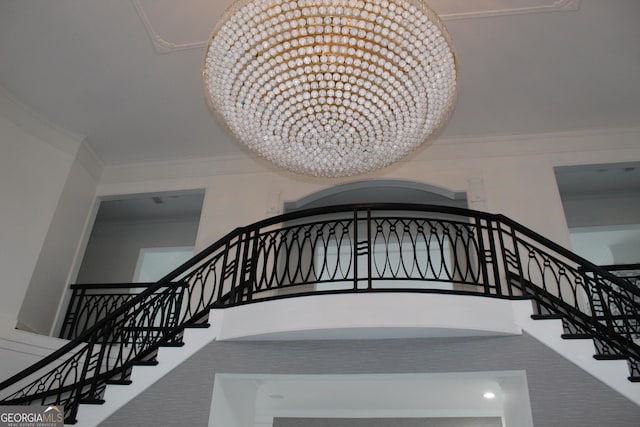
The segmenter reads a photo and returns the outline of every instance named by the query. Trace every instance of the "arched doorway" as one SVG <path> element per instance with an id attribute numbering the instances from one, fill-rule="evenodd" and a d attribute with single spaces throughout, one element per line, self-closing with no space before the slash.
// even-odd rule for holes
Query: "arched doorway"
<path id="1" fill-rule="evenodd" d="M 467 208 L 467 197 L 466 192 L 456 192 L 440 187 L 429 184 L 403 180 L 370 180 L 344 184 L 321 190 L 294 201 L 284 202 L 284 213 L 303 209 L 326 206 L 355 203 L 415 203 L 462 207 Z"/>
<path id="2" fill-rule="evenodd" d="M 466 208 L 467 202 L 466 192 L 456 192 L 437 186 L 412 181 L 398 180 L 371 180 L 344 184 L 324 189 L 294 201 L 284 202 L 284 212 L 292 212 L 305 209 L 348 204 L 401 203 L 426 204 Z M 341 265 L 340 259 L 349 259 L 358 264 L 357 269 L 361 271 L 367 271 L 367 257 L 357 256 L 352 253 L 360 241 L 355 235 L 366 236 L 365 223 L 356 226 L 357 231 L 330 238 L 322 245 L 318 245 L 315 250 L 301 251 L 293 259 L 284 254 L 278 263 L 278 275 L 286 277 L 285 271 L 292 271 L 303 265 L 320 273 L 315 277 L 317 284 L 298 286 L 295 290 L 279 289 L 277 295 L 316 290 L 330 291 L 343 289 L 345 285 L 333 283 L 326 276 L 331 272 L 320 265 Z M 385 263 L 399 264 L 403 253 L 410 253 L 417 257 L 428 258 L 431 266 L 436 270 L 440 268 L 451 268 L 455 254 L 446 237 L 439 235 L 432 240 L 440 243 L 423 248 L 411 247 L 412 242 L 408 240 L 398 241 L 394 251 L 381 247 L 385 245 L 384 239 L 372 242 L 372 253 L 379 247 L 376 253 L 384 253 Z M 450 283 L 433 284 L 433 289 L 455 290 L 457 285 Z M 422 283 L 403 281 L 402 288 L 423 287 Z M 287 226 L 296 227 L 302 221 L 290 221 Z M 336 219 L 331 215 L 326 215 L 327 220 Z"/>

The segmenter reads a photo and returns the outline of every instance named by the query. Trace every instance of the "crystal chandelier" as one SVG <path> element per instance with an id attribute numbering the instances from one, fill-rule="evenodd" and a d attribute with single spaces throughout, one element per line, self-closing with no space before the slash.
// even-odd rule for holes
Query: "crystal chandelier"
<path id="1" fill-rule="evenodd" d="M 423 143 L 443 126 L 453 109 L 457 91 L 456 61 L 450 37 L 437 16 L 422 0 L 238 0 L 226 13 L 213 32 L 204 60 L 203 77 L 206 96 L 210 106 L 235 137 L 259 154 L 281 167 L 294 172 L 316 176 L 334 177 L 354 175 L 384 167 L 398 160 Z"/>

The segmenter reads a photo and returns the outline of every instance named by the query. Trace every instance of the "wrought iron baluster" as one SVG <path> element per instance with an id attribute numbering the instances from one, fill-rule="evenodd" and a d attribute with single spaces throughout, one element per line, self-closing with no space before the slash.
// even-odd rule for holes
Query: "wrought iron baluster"
<path id="1" fill-rule="evenodd" d="M 368 289 L 372 289 L 372 246 L 371 223 L 371 210 L 369 207 L 366 211 L 367 215 L 366 219 L 367 229 L 367 285 Z"/>
<path id="2" fill-rule="evenodd" d="M 220 278 L 218 285 L 217 296 L 215 302 L 223 301 L 223 294 L 227 277 L 233 277 L 236 263 L 234 261 L 230 266 L 229 262 L 230 242 L 225 242 L 225 248 L 222 263 Z"/>
<path id="3" fill-rule="evenodd" d="M 356 290 L 358 289 L 359 272 L 358 265 L 359 254 L 358 245 L 358 230 L 359 226 L 358 222 L 358 209 L 354 209 L 353 214 L 353 266 L 354 272 L 353 274 L 354 278 L 353 289 Z"/>
<path id="4" fill-rule="evenodd" d="M 490 261 L 488 262 L 491 264 L 493 273 L 493 278 L 498 295 L 503 295 L 503 289 L 502 276 L 499 270 L 499 259 L 496 246 L 494 220 L 489 219 L 484 221 L 486 221 L 487 232 L 489 244 Z M 507 288 L 509 296 L 513 296 L 512 287 L 507 283 Z"/>
<path id="5" fill-rule="evenodd" d="M 257 274 L 256 270 L 258 265 L 257 261 L 258 255 L 258 245 L 259 231 L 257 230 L 253 232 L 253 238 L 249 239 L 247 243 L 251 242 L 251 257 L 248 261 L 249 272 L 249 276 L 245 285 L 247 290 L 247 302 L 251 302 L 253 300 L 253 296 L 254 286 L 257 286 Z"/>
<path id="6" fill-rule="evenodd" d="M 629 355 L 636 376 L 640 376 L 640 347 L 632 341 L 640 320 L 640 290 L 505 217 L 460 209 L 411 205 L 353 205 L 282 215 L 236 230 L 155 284 L 149 285 L 136 295 L 108 293 L 95 310 L 82 311 L 82 306 L 102 297 L 88 287 L 73 289 L 61 334 L 75 339 L 28 370 L 0 383 L 0 390 L 12 388 L 5 401 L 12 403 L 45 402 L 65 402 L 68 421 L 74 418 L 81 399 L 97 399 L 103 391 L 106 378 L 126 381 L 133 363 L 153 359 L 159 345 L 178 339 L 186 326 L 205 324 L 210 306 L 223 307 L 258 300 L 262 288 L 257 288 L 261 269 L 277 269 L 282 255 L 296 253 L 298 262 L 282 275 L 268 276 L 267 292 L 285 287 L 293 290 L 287 296 L 309 291 L 297 285 L 337 282 L 341 285 L 330 292 L 376 291 L 380 288 L 421 280 L 425 285 L 403 290 L 415 292 L 465 292 L 510 298 L 525 294 L 534 298 L 538 312 L 555 313 L 570 318 L 572 329 L 595 333 L 610 357 L 622 352 Z M 335 243 L 337 261 L 331 266 L 327 258 Z M 438 288 L 433 283 L 461 285 L 451 290 Z M 390 258 L 390 247 L 398 250 L 399 263 Z M 426 252 L 424 258 L 417 255 L 418 240 Z M 259 249 L 268 239 L 273 239 L 273 247 Z M 376 260 L 378 244 L 385 258 Z M 451 261 L 445 257 L 453 255 L 464 258 Z M 314 261 L 317 251 L 326 259 Z M 77 322 L 88 322 L 84 331 Z M 262 264 L 257 260 L 261 255 L 266 258 Z M 589 302 L 582 300 L 581 288 Z M 390 211 L 397 212 L 392 216 L 382 215 Z M 284 227 L 273 231 L 279 223 Z M 317 268 L 312 262 L 322 262 Z M 440 255 L 430 253 L 439 249 Z"/>
<path id="7" fill-rule="evenodd" d="M 70 298 L 69 303 L 60 333 L 60 338 L 71 339 L 71 335 L 74 328 L 79 307 L 81 303 L 81 297 L 79 294 L 85 291 L 77 289 L 72 289 L 72 293 Z"/>
<path id="8" fill-rule="evenodd" d="M 239 266 L 242 270 L 240 272 L 240 281 L 237 286 L 234 286 L 231 292 L 231 300 L 235 303 L 241 303 L 246 290 L 247 278 L 247 274 L 249 259 L 249 245 L 251 232 L 252 231 L 248 230 L 243 233 L 244 235 L 242 239 L 242 258 Z"/>

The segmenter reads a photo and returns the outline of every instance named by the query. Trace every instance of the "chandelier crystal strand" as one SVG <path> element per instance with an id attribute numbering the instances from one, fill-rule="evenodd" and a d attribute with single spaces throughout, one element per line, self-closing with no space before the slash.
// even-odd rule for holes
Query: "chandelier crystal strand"
<path id="1" fill-rule="evenodd" d="M 420 145 L 444 125 L 454 107 L 457 90 L 457 65 L 450 37 L 435 13 L 421 0 L 240 0 L 229 9 L 214 31 L 204 59 L 203 80 L 208 104 L 237 138 L 251 149 L 281 167 L 299 173 L 317 176 L 336 177 L 360 174 L 384 167 L 398 160 Z"/>

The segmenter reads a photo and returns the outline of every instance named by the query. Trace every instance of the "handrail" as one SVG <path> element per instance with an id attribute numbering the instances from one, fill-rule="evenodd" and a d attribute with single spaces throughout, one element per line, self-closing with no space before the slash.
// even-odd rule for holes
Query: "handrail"
<path id="1" fill-rule="evenodd" d="M 71 294 L 60 332 L 59 337 L 68 340 L 75 338 L 104 318 L 148 288 L 154 286 L 156 282 L 136 283 L 70 284 Z M 166 288 L 175 288 L 172 298 L 165 310 L 173 311 L 178 310 L 182 303 L 183 291 L 189 284 L 182 282 L 171 282 L 159 288 L 160 292 Z"/>
<path id="2" fill-rule="evenodd" d="M 158 282 L 134 282 L 130 283 L 91 283 L 73 284 L 69 285 L 69 289 L 73 290 L 92 289 L 120 289 L 143 288 L 147 288 L 155 285 Z"/>
<path id="3" fill-rule="evenodd" d="M 133 364 L 153 363 L 158 346 L 179 344 L 184 328 L 205 323 L 211 306 L 224 307 L 295 295 L 326 292 L 354 292 L 389 291 L 463 293 L 501 298 L 536 297 L 538 310 L 556 310 L 567 316 L 589 319 L 618 337 L 612 348 L 626 347 L 640 362 L 640 348 L 630 339 L 639 333 L 640 289 L 504 216 L 453 207 L 411 204 L 358 204 L 326 207 L 288 213 L 236 229 L 85 330 L 63 347 L 25 370 L 0 383 L 3 404 L 26 404 L 33 402 L 64 404 L 66 422 L 74 422 L 79 402 L 99 402 L 107 382 L 126 381 Z M 561 300 L 548 303 L 550 296 Z"/>
<path id="4" fill-rule="evenodd" d="M 617 277 L 622 278 L 636 287 L 640 287 L 640 263 L 635 263 L 631 264 L 620 264 L 600 266 L 603 269 L 610 272 Z"/>
<path id="5" fill-rule="evenodd" d="M 510 227 L 527 237 L 537 241 L 548 248 L 581 265 L 583 269 L 586 269 L 594 271 L 606 278 L 615 282 L 633 293 L 640 295 L 640 290 L 623 281 L 620 281 L 618 276 L 614 275 L 611 271 L 595 264 L 547 238 L 501 214 L 496 214 L 495 219 Z"/>
<path id="6" fill-rule="evenodd" d="M 157 283 L 138 295 L 133 299 L 117 309 L 108 316 L 101 320 L 65 345 L 44 358 L 0 383 L 0 391 L 25 379 L 37 371 L 62 359 L 79 346 L 91 341 L 91 337 L 99 331 L 105 331 L 110 323 L 116 318 L 125 314 L 130 310 L 140 304 L 157 290 L 168 285 L 175 279 L 183 274 L 216 250 L 223 246 L 241 233 L 242 228 L 236 228 L 221 239 L 214 243 L 173 271 L 161 278 Z M 79 397 L 75 402 L 71 402 L 69 410 L 65 405 L 65 423 L 75 423 L 75 416 L 77 412 L 79 401 Z M 176 327 L 176 331 L 172 331 L 173 335 L 183 328 L 184 324 Z M 127 371 L 124 363 L 120 370 Z M 0 402 L 4 403 L 8 400 L 4 398 Z M 56 401 L 54 403 L 61 403 Z"/>

